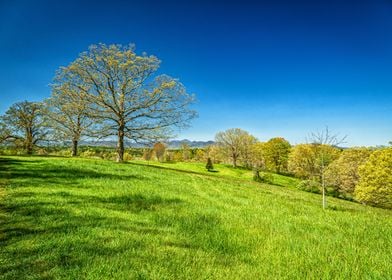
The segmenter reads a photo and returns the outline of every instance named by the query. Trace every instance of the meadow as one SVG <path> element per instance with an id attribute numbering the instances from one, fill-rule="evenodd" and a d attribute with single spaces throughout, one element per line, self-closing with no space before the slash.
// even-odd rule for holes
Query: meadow
<path id="1" fill-rule="evenodd" d="M 206 172 L 204 164 L 192 163 L 164 164 L 140 161 L 117 164 L 107 160 L 81 158 L 1 156 L 0 165 L 0 279 L 392 279 L 392 212 L 330 197 L 328 209 L 322 210 L 320 195 L 299 191 L 293 187 L 296 179 L 274 174 L 274 185 L 252 182 L 249 171 L 216 164 L 216 172 Z"/>

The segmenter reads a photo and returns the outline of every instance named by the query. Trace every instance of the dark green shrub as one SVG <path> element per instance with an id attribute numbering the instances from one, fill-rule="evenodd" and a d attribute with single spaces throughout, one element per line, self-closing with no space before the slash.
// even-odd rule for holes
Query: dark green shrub
<path id="1" fill-rule="evenodd" d="M 207 161 L 206 168 L 209 172 L 210 171 L 214 169 L 213 164 L 211 158 L 208 158 Z"/>
<path id="2" fill-rule="evenodd" d="M 320 183 L 314 180 L 302 180 L 297 186 L 298 189 L 301 190 L 314 193 L 321 193 L 321 187 Z"/>

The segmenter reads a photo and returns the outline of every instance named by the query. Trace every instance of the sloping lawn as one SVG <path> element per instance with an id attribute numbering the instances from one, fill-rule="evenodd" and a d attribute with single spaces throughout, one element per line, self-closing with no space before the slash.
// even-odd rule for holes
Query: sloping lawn
<path id="1" fill-rule="evenodd" d="M 330 209 L 322 211 L 319 195 L 299 191 L 289 188 L 259 184 L 246 180 L 235 180 L 230 177 L 205 175 L 134 164 L 117 164 L 102 160 L 37 157 L 0 157 L 0 279 L 392 279 L 392 211 L 373 208 L 328 197 Z"/>
<path id="2" fill-rule="evenodd" d="M 208 172 L 205 167 L 207 163 L 193 162 L 165 162 L 161 163 L 157 161 L 133 160 L 128 163 L 135 164 L 151 166 L 157 166 L 162 168 L 178 170 L 188 171 L 205 175 L 220 177 L 228 177 L 236 179 L 244 179 L 251 180 L 253 176 L 252 171 L 244 168 L 234 168 L 230 165 L 226 164 L 214 164 L 214 172 Z M 292 177 L 274 173 L 268 173 L 272 176 L 273 184 L 286 187 L 296 187 L 302 180 Z"/>

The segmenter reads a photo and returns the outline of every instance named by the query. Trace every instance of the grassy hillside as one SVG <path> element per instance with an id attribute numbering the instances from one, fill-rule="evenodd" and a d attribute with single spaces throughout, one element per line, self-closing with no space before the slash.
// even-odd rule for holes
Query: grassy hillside
<path id="1" fill-rule="evenodd" d="M 173 169 L 177 170 L 188 171 L 205 175 L 221 177 L 229 177 L 235 179 L 242 179 L 251 180 L 253 176 L 252 170 L 247 169 L 238 167 L 234 169 L 231 165 L 223 164 L 214 164 L 214 172 L 208 172 L 205 167 L 207 163 L 193 162 L 166 162 L 162 163 L 154 161 L 135 160 L 128 162 L 134 164 L 139 164 L 150 166 L 155 166 L 168 169 Z M 272 177 L 274 185 L 289 187 L 296 187 L 297 184 L 299 184 L 301 180 L 291 177 L 273 173 L 270 173 Z"/>
<path id="2" fill-rule="evenodd" d="M 0 243 L 0 279 L 50 279 L 54 278 L 71 279 L 392 279 L 392 211 L 367 207 L 346 201 L 329 198 L 331 208 L 325 211 L 321 209 L 320 196 L 284 187 L 265 185 L 228 176 L 211 176 L 174 170 L 134 164 L 118 164 L 100 160 L 32 157 L 1 157 L 0 162 L 1 206 Z"/>

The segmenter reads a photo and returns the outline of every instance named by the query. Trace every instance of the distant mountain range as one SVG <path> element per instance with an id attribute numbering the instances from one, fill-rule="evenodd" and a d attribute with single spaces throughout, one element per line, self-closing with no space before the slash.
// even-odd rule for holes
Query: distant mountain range
<path id="1" fill-rule="evenodd" d="M 167 143 L 165 144 L 167 144 L 169 148 L 180 148 L 181 146 L 181 145 L 185 144 L 192 148 L 201 148 L 212 145 L 216 142 L 209 140 L 211 141 L 194 141 L 186 139 L 182 139 L 184 140 L 172 140 Z"/>
<path id="2" fill-rule="evenodd" d="M 207 146 L 212 145 L 216 142 L 212 141 L 196 141 L 185 139 L 181 140 L 171 140 L 165 143 L 170 149 L 176 149 L 181 148 L 182 145 L 185 144 L 192 148 L 202 148 Z M 95 146 L 112 147 L 116 147 L 117 143 L 117 141 L 111 140 L 104 140 L 100 141 L 81 141 L 79 144 L 83 146 Z M 125 146 L 129 147 L 138 148 L 148 147 L 148 145 L 146 144 L 141 144 L 130 142 L 124 142 Z"/>

